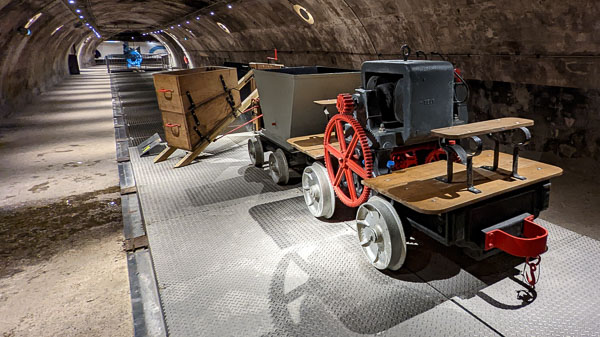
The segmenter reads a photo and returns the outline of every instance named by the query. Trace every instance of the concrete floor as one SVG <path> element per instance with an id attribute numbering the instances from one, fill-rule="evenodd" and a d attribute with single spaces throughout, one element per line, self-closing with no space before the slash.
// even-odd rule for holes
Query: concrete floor
<path id="1" fill-rule="evenodd" d="M 122 218 L 120 204 L 109 76 L 104 67 L 82 70 L 81 75 L 71 77 L 41 96 L 21 111 L 16 111 L 7 119 L 0 121 L 0 277 L 0 332 L 5 336 L 125 336 L 133 334 L 126 256 L 122 248 Z"/>

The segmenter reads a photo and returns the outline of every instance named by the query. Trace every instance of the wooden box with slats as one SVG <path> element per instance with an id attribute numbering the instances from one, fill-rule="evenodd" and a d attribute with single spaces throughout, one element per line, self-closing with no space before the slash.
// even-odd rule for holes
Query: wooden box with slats
<path id="1" fill-rule="evenodd" d="M 232 113 L 232 109 L 227 100 L 228 95 L 224 89 L 221 76 L 228 90 L 234 88 L 238 85 L 237 73 L 235 68 L 211 66 L 184 70 L 158 73 L 153 75 L 158 104 L 161 111 L 166 140 L 169 146 L 192 151 L 200 141 L 202 136 L 210 134 L 217 124 L 226 118 Z M 240 96 L 238 90 L 231 90 L 230 94 L 236 107 L 240 104 Z M 198 120 L 197 124 L 190 110 L 190 102 L 187 96 L 188 91 L 196 107 L 195 114 Z M 199 132 L 194 131 L 195 126 Z"/>

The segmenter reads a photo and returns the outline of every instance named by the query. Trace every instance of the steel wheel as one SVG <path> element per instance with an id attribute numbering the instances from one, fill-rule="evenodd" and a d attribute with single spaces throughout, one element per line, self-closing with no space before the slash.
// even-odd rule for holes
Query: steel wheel
<path id="1" fill-rule="evenodd" d="M 318 217 L 330 218 L 333 216 L 335 209 L 335 196 L 333 187 L 329 181 L 326 168 L 320 162 L 315 162 L 315 163 L 305 168 L 302 175 L 302 185 L 305 202 L 309 210 L 313 216 Z"/>
<path id="2" fill-rule="evenodd" d="M 269 164 L 270 174 L 274 182 L 278 184 L 284 185 L 288 183 L 289 179 L 289 169 L 287 160 L 285 154 L 282 149 L 278 149 L 269 156 Z"/>
<path id="3" fill-rule="evenodd" d="M 359 207 L 356 218 L 358 238 L 364 254 L 372 265 L 378 269 L 399 270 L 402 266 L 406 257 L 406 241 L 402 223 L 397 213 L 391 204 L 380 196 L 374 196 Z"/>
<path id="4" fill-rule="evenodd" d="M 262 167 L 264 163 L 264 153 L 261 141 L 258 137 L 254 137 L 248 140 L 248 151 L 250 159 L 253 165 L 257 167 Z"/>

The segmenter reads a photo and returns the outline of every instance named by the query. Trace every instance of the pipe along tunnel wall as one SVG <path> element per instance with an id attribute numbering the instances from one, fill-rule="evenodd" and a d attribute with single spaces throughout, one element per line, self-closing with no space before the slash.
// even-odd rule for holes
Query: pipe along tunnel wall
<path id="1" fill-rule="evenodd" d="M 598 106 L 600 82 L 599 71 L 600 34 L 595 34 L 598 30 L 599 2 L 578 0 L 567 2 L 537 0 L 529 2 L 472 0 L 453 1 L 411 0 L 396 1 L 384 0 L 244 0 L 227 2 L 217 1 L 122 1 L 92 0 L 83 2 L 18 0 L 0 1 L 0 118 L 17 113 L 22 105 L 68 75 L 67 55 L 77 50 L 81 66 L 93 65 L 93 53 L 99 43 L 122 31 L 149 33 L 167 46 L 182 67 L 184 54 L 194 66 L 235 62 L 265 61 L 277 47 L 281 63 L 288 65 L 317 65 L 358 68 L 364 60 L 400 58 L 400 46 L 405 43 L 433 58 L 446 58 L 462 69 L 471 86 L 470 112 L 473 120 L 516 115 L 535 119 L 534 138 L 529 150 L 548 151 L 563 157 L 588 157 L 600 162 L 600 112 Z M 31 35 L 26 36 L 17 32 L 37 13 L 43 13 L 30 27 Z M 74 11 L 75 6 L 83 9 L 86 19 L 80 19 Z M 101 34 L 99 39 L 86 25 L 88 21 Z M 303 10 L 296 12 L 294 5 L 302 6 Z"/>

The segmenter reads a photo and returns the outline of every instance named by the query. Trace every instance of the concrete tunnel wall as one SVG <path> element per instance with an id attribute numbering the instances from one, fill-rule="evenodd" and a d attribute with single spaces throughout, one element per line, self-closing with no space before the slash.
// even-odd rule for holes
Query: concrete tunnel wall
<path id="1" fill-rule="evenodd" d="M 318 65 L 357 68 L 366 60 L 400 58 L 400 46 L 407 42 L 414 52 L 421 50 L 430 58 L 446 58 L 462 69 L 471 86 L 470 112 L 473 120 L 516 115 L 535 119 L 534 139 L 529 149 L 550 152 L 567 157 L 591 157 L 600 161 L 600 109 L 596 103 L 600 100 L 599 56 L 600 42 L 599 2 L 578 0 L 570 1 L 503 1 L 473 0 L 451 1 L 417 0 L 249 0 L 231 1 L 232 9 L 223 1 L 122 1 L 90 0 L 98 31 L 106 38 L 127 28 L 145 33 L 166 30 L 154 35 L 174 52 L 174 58 L 181 63 L 186 53 L 194 66 L 221 64 L 225 61 L 265 61 L 277 47 L 281 63 L 288 65 Z M 90 33 L 86 28 L 73 29 L 74 17 L 65 2 L 55 0 L 45 4 L 40 1 L 10 1 L 0 6 L 1 51 L 2 66 L 0 115 L 7 115 L 7 106 L 21 102 L 67 74 L 66 57 L 72 44 L 81 44 Z M 33 36 L 26 37 L 12 32 L 41 8 L 45 13 L 32 27 Z M 91 54 L 101 40 L 93 38 L 81 50 L 80 61 L 82 65 L 92 64 Z M 295 3 L 303 6 L 314 17 L 314 24 L 307 23 L 291 8 Z M 50 38 L 51 30 L 65 22 L 60 40 Z M 229 33 L 218 26 L 217 21 L 226 26 Z"/>

